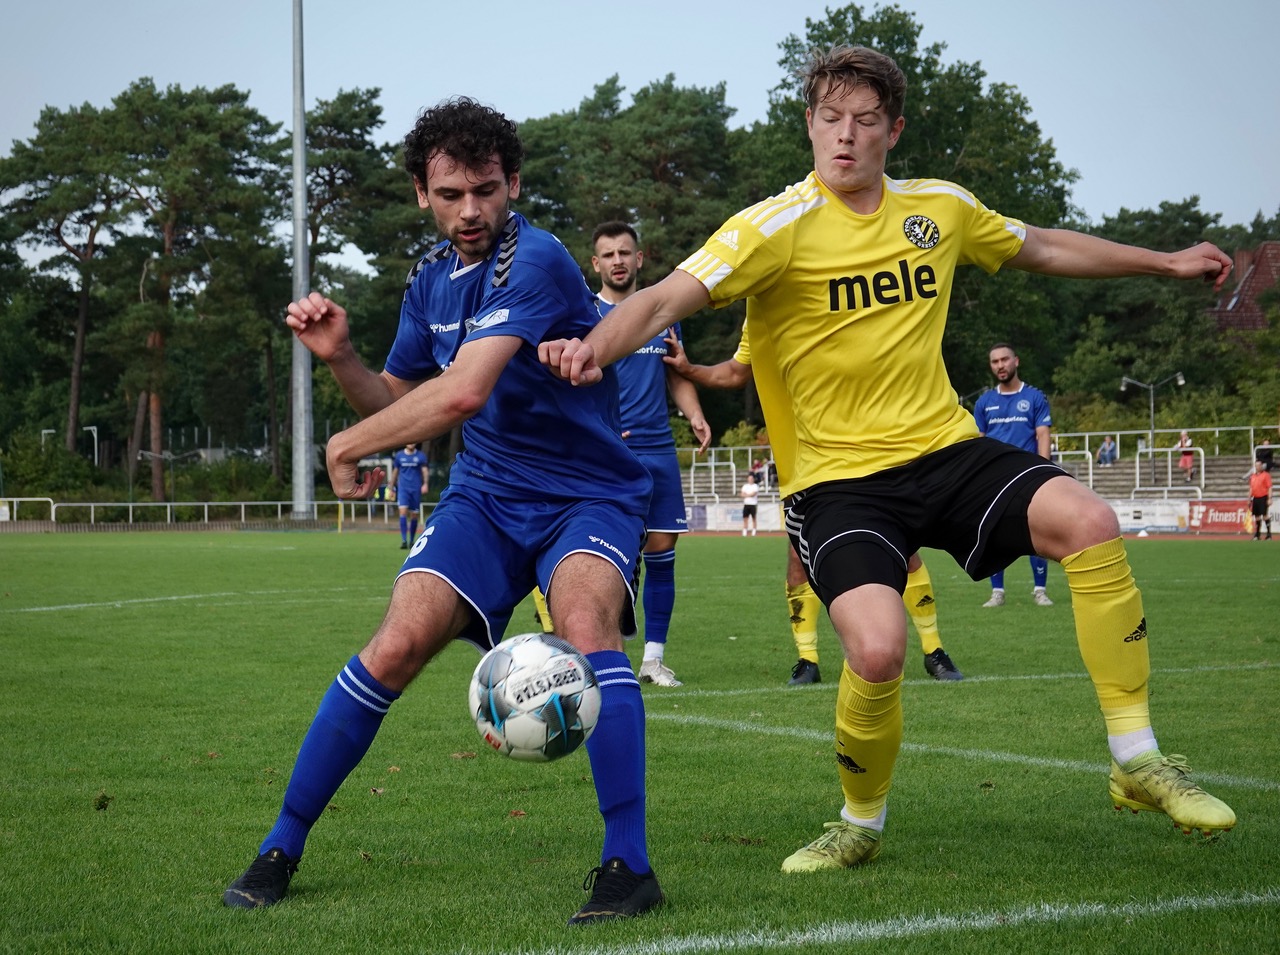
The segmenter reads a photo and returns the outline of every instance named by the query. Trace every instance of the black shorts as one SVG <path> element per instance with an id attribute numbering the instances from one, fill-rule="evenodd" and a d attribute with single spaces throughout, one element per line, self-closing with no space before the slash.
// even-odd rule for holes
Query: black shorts
<path id="1" fill-rule="evenodd" d="M 1269 497 L 1253 497 L 1251 500 L 1251 513 L 1254 518 L 1267 518 L 1270 502 Z"/>
<path id="2" fill-rule="evenodd" d="M 753 518 L 757 516 L 758 505 L 746 504 L 748 505 L 743 505 L 742 514 L 744 519 L 749 517 Z"/>
<path id="3" fill-rule="evenodd" d="M 815 591 L 827 606 L 839 595 L 862 584 L 879 583 L 904 591 L 908 558 L 923 546 L 947 551 L 974 580 L 983 580 L 1023 556 L 1033 555 L 1026 513 L 1033 494 L 1047 481 L 1067 474 L 1060 467 L 1035 454 L 990 438 L 975 438 L 932 453 L 910 463 L 861 478 L 819 484 L 789 497 L 784 506 L 786 528 Z"/>

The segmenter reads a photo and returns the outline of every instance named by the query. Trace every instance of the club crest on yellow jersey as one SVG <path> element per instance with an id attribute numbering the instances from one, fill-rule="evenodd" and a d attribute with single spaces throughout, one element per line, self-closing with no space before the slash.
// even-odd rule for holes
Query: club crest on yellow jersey
<path id="1" fill-rule="evenodd" d="M 941 234 L 938 225 L 929 217 L 921 215 L 912 215 L 905 219 L 903 228 L 907 238 L 920 249 L 927 250 L 934 248 L 940 240 Z"/>

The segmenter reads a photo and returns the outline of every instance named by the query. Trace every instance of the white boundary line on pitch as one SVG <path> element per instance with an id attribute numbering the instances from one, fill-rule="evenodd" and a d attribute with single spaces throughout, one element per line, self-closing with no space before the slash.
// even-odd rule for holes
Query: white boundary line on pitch
<path id="1" fill-rule="evenodd" d="M 297 595 L 299 591 L 295 588 L 282 590 L 219 592 L 110 600 L 59 605 L 18 608 L 8 608 L 0 610 L 0 614 L 9 614 L 55 612 L 94 609 L 119 609 L 127 606 L 186 601 L 213 600 L 229 598 L 268 596 Z M 325 593 L 349 592 L 358 588 L 325 588 Z M 308 601 L 314 602 L 314 596 L 308 596 Z"/>
<path id="2" fill-rule="evenodd" d="M 1044 768 L 1059 769 L 1096 774 L 1108 772 L 1108 764 L 1030 756 L 1014 753 L 903 742 L 901 751 L 954 757 L 982 762 L 1009 763 Z M 828 743 L 833 740 L 834 732 L 830 730 L 821 731 L 799 727 L 775 726 L 744 721 L 687 715 L 649 712 L 646 719 L 752 734 L 788 737 Z M 1197 779 L 1247 790 L 1280 792 L 1280 782 L 1196 771 Z"/>
<path id="3" fill-rule="evenodd" d="M 655 700 L 721 697 L 781 693 L 789 694 L 834 691 L 839 684 L 823 683 L 797 686 L 777 684 L 764 687 L 715 690 L 689 688 L 677 690 L 666 690 L 654 696 Z M 1155 675 L 1254 671 L 1280 668 L 1280 663 L 1264 662 L 1259 663 L 1214 666 L 1152 668 L 1151 673 Z M 1072 679 L 1088 679 L 1088 673 L 1079 671 L 1058 674 L 990 675 L 966 676 L 962 682 L 966 684 L 973 683 L 1027 681 L 1056 681 Z M 951 683 L 945 683 L 928 678 L 903 679 L 903 686 L 955 686 Z"/>
<path id="4" fill-rule="evenodd" d="M 560 946 L 544 949 L 520 949 L 521 955 L 567 955 L 589 951 L 596 955 L 687 955 L 691 953 L 732 951 L 738 949 L 765 950 L 790 950 L 797 947 L 836 946 L 964 932 L 988 931 L 1071 922 L 1091 922 L 1112 919 L 1147 919 L 1180 913 L 1280 906 L 1280 888 L 1265 888 L 1256 892 L 1220 893 L 1114 904 L 1102 902 L 1040 903 L 1017 909 L 972 912 L 967 914 L 902 916 L 878 921 L 831 921 L 796 930 L 750 929 L 733 933 L 668 936 L 650 941 L 616 945 Z"/>

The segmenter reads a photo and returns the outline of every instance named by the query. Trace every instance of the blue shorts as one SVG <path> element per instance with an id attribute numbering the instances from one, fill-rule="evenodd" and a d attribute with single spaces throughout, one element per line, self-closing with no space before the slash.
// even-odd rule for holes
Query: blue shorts
<path id="1" fill-rule="evenodd" d="M 593 553 L 613 563 L 628 590 L 619 625 L 625 637 L 636 634 L 634 606 L 643 524 L 639 517 L 625 513 L 610 501 L 514 501 L 462 486 L 447 487 L 397 576 L 418 572 L 432 573 L 449 584 L 472 609 L 472 618 L 459 635 L 484 652 L 500 642 L 515 607 L 537 586 L 547 594 L 557 565 L 567 556 L 577 553 Z"/>
<path id="2" fill-rule="evenodd" d="M 632 449 L 635 455 L 649 472 L 653 480 L 653 488 L 649 511 L 645 524 L 646 532 L 675 533 L 686 533 L 688 529 L 681 475 L 678 459 L 674 450 L 646 451 Z"/>
<path id="3" fill-rule="evenodd" d="M 416 511 L 420 509 L 421 503 L 421 485 L 416 485 L 411 488 L 401 487 L 397 489 L 397 506 L 407 508 L 412 511 Z"/>

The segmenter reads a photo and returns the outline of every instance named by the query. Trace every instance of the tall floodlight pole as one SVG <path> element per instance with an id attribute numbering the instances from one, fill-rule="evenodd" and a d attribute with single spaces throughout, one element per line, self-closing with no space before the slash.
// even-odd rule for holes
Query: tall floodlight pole
<path id="1" fill-rule="evenodd" d="M 1119 390 L 1123 392 L 1128 391 L 1128 386 L 1132 385 L 1147 390 L 1149 398 L 1149 421 L 1148 446 L 1150 458 L 1151 484 L 1155 486 L 1154 428 L 1155 422 L 1154 398 L 1155 390 L 1162 385 L 1172 381 L 1179 387 L 1183 387 L 1186 381 L 1181 371 L 1154 383 L 1146 383 L 1123 375 Z"/>
<path id="2" fill-rule="evenodd" d="M 306 153 L 303 54 L 303 15 L 302 0 L 293 0 L 293 298 L 298 300 L 309 293 L 309 254 L 307 238 Z M 295 336 L 292 347 L 291 386 L 292 408 L 292 516 L 295 521 L 312 517 L 314 499 L 313 446 L 314 442 L 311 379 L 311 353 Z"/>

